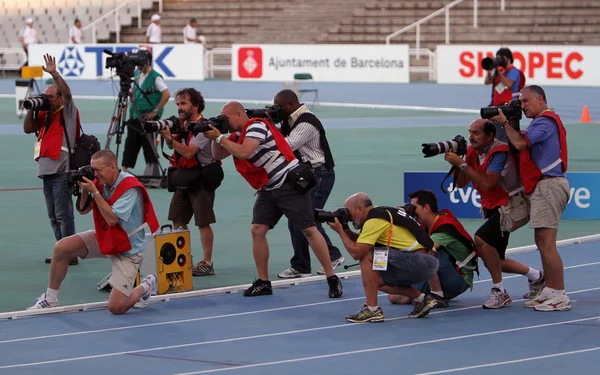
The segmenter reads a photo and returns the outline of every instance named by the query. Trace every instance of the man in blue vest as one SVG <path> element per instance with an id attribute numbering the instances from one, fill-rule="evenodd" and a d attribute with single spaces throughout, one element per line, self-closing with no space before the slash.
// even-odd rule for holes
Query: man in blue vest
<path id="1" fill-rule="evenodd" d="M 152 55 L 148 52 L 147 64 L 143 66 L 138 66 L 138 71 L 134 78 L 134 84 L 131 102 L 129 105 L 129 116 L 127 136 L 125 142 L 121 169 L 126 172 L 130 168 L 134 168 L 140 149 L 143 148 L 146 164 L 146 168 L 143 175 L 148 176 L 159 176 L 158 155 L 156 149 L 156 133 L 145 133 L 141 121 L 156 120 L 161 118 L 164 108 L 170 97 L 170 93 L 161 75 L 152 69 Z"/>

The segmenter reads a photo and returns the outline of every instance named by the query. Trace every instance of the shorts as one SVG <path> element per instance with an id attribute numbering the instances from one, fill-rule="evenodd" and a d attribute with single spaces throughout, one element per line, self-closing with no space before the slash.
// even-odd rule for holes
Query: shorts
<path id="1" fill-rule="evenodd" d="M 464 278 L 456 269 L 452 259 L 446 251 L 443 250 L 438 252 L 438 257 L 439 267 L 437 272 L 445 298 L 449 300 L 453 299 L 460 295 L 470 288 Z M 426 281 L 413 285 L 413 287 L 422 292 L 427 294 L 431 292 L 431 291 L 428 281 Z"/>
<path id="2" fill-rule="evenodd" d="M 510 232 L 500 230 L 500 214 L 497 207 L 491 210 L 486 210 L 485 217 L 488 220 L 476 231 L 475 236 L 479 237 L 487 244 L 495 248 L 501 260 L 505 260 L 505 255 L 508 245 L 510 234 Z"/>
<path id="3" fill-rule="evenodd" d="M 253 209 L 253 213 L 252 224 L 259 224 L 268 225 L 270 229 L 275 227 L 282 215 L 285 215 L 296 230 L 302 230 L 316 225 L 310 192 L 300 192 L 294 189 L 291 182 L 286 181 L 280 188 L 267 191 L 259 190 Z"/>
<path id="4" fill-rule="evenodd" d="M 89 231 L 75 234 L 83 240 L 88 252 L 87 256 L 82 259 L 107 258 L 110 260 L 112 268 L 112 274 L 109 281 L 112 287 L 125 295 L 129 297 L 133 291 L 138 272 L 143 259 L 142 253 L 138 253 L 133 255 L 127 256 L 119 254 L 115 255 L 105 255 L 101 253 L 96 236 L 95 230 L 87 230 Z"/>
<path id="5" fill-rule="evenodd" d="M 439 263 L 437 258 L 433 255 L 420 252 L 412 252 L 390 249 L 388 257 L 388 266 L 386 271 L 379 271 L 380 277 L 384 284 L 390 286 L 411 286 L 417 283 L 429 280 L 438 271 Z"/>
<path id="6" fill-rule="evenodd" d="M 200 227 L 204 227 L 216 222 L 216 220 L 213 208 L 215 197 L 215 191 L 210 192 L 202 188 L 194 192 L 182 190 L 176 190 L 172 198 L 169 209 L 168 220 L 174 223 L 188 225 L 193 215 L 195 220 L 195 226 Z"/>
<path id="7" fill-rule="evenodd" d="M 559 222 L 568 202 L 570 194 L 570 186 L 568 180 L 563 177 L 558 177 L 554 178 L 549 178 L 540 180 L 529 197 L 530 205 L 530 228 L 543 228 L 558 229 Z"/>

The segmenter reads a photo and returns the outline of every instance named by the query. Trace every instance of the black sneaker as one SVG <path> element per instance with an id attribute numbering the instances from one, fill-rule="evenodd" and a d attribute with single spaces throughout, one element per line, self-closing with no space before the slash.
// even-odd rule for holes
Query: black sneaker
<path id="1" fill-rule="evenodd" d="M 434 293 L 431 293 L 431 296 L 435 299 L 436 303 L 437 303 L 435 307 L 438 308 L 447 308 L 449 307 L 449 303 L 448 300 Z"/>
<path id="2" fill-rule="evenodd" d="M 327 280 L 329 287 L 329 298 L 338 298 L 342 297 L 343 293 L 343 287 L 341 281 L 337 275 L 334 275 L 329 277 L 328 276 Z"/>
<path id="3" fill-rule="evenodd" d="M 272 290 L 271 281 L 267 280 L 256 279 L 250 287 L 243 292 L 243 296 L 250 296 L 271 295 L 273 294 Z"/>
<path id="4" fill-rule="evenodd" d="M 422 302 L 417 302 L 413 301 L 414 310 L 407 315 L 411 318 L 420 318 L 424 317 L 429 314 L 430 310 L 436 307 L 437 301 L 430 295 L 426 295 Z"/>

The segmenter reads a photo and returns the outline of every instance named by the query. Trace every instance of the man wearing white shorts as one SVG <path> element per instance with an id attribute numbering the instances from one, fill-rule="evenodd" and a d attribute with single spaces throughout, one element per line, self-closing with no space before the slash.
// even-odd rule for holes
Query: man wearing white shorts
<path id="1" fill-rule="evenodd" d="M 82 214 L 93 212 L 95 229 L 80 233 L 62 239 L 55 244 L 47 290 L 29 310 L 58 307 L 58 294 L 60 286 L 67 274 L 69 259 L 78 257 L 83 259 L 98 258 L 109 258 L 112 268 L 112 275 L 109 281 L 112 287 L 107 309 L 114 314 L 123 314 L 135 305 L 142 308 L 148 304 L 149 298 L 156 286 L 156 275 L 149 275 L 141 281 L 140 285 L 134 288 L 135 281 L 142 262 L 145 238 L 145 227 L 149 226 L 151 231 L 155 232 L 159 225 L 146 189 L 135 177 L 118 169 L 115 155 L 109 150 L 100 150 L 92 156 L 91 165 L 95 178 L 94 182 L 83 176 L 79 183 L 81 190 L 81 201 L 77 210 Z"/>

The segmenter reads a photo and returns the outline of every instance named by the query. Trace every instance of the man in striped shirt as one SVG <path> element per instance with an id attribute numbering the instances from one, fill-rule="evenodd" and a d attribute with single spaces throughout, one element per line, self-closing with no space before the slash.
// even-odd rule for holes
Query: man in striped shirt
<path id="1" fill-rule="evenodd" d="M 292 90 L 286 89 L 279 92 L 274 99 L 274 104 L 281 107 L 284 119 L 281 130 L 291 148 L 298 159 L 305 163 L 309 163 L 313 169 L 316 179 L 316 185 L 311 191 L 313 209 L 323 209 L 332 190 L 335 182 L 334 162 L 323 126 L 317 117 L 309 111 L 305 105 L 300 103 L 297 94 Z M 311 275 L 311 263 L 309 251 L 309 244 L 302 232 L 295 229 L 290 221 L 288 223 L 294 254 L 290 261 L 290 267 L 283 271 L 278 273 L 279 278 L 297 278 Z M 344 260 L 339 249 L 332 244 L 322 225 L 318 223 L 317 227 L 326 241 L 333 269 L 342 264 Z M 321 268 L 317 273 L 322 275 L 325 269 Z"/>
<path id="2" fill-rule="evenodd" d="M 213 140 L 212 147 L 213 158 L 221 160 L 228 156 L 233 155 L 235 167 L 254 189 L 258 190 L 258 195 L 254 206 L 251 230 L 253 252 L 259 278 L 243 294 L 247 296 L 272 295 L 272 289 L 268 274 L 268 265 L 269 249 L 266 235 L 269 229 L 273 228 L 284 214 L 297 229 L 303 232 L 325 271 L 329 288 L 329 298 L 340 298 L 343 293 L 341 280 L 335 275 L 328 252 L 325 240 L 316 227 L 309 189 L 302 189 L 301 185 L 311 177 L 299 163 L 285 139 L 273 124 L 265 119 L 249 119 L 243 106 L 237 102 L 229 102 L 222 109 L 221 114 L 226 116 L 230 127 L 235 132 L 226 138 L 215 128 L 211 126 L 212 130 L 205 132 L 205 136 Z"/>

